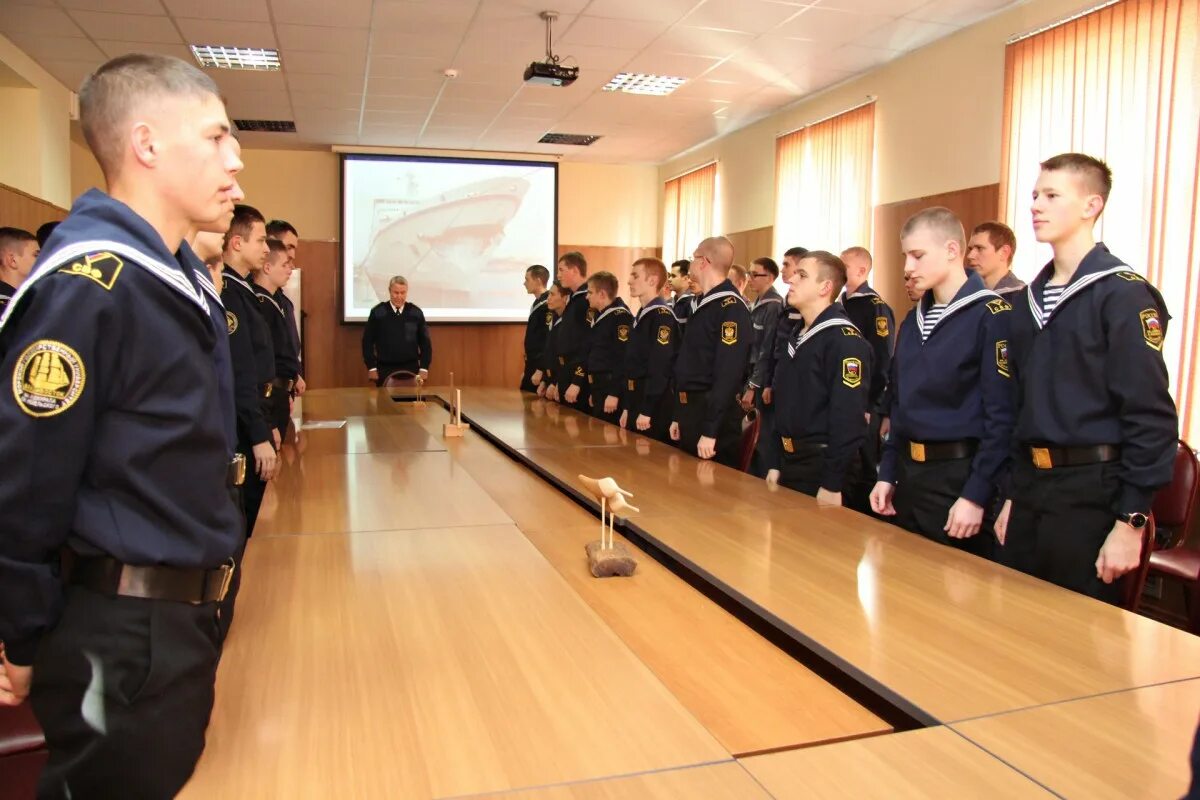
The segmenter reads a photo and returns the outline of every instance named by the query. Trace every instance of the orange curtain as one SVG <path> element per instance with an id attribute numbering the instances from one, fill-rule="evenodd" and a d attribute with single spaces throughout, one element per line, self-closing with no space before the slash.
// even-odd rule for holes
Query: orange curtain
<path id="1" fill-rule="evenodd" d="M 840 252 L 851 246 L 871 246 L 875 104 L 871 103 L 777 138 L 776 143 L 776 189 L 775 248 L 777 252 L 796 246 Z"/>
<path id="2" fill-rule="evenodd" d="M 1052 257 L 1048 247 L 1034 243 L 1029 208 L 1039 162 L 1060 152 L 1077 151 L 1105 159 L 1114 172 L 1114 190 L 1097 226 L 1097 238 L 1164 292 L 1172 316 L 1164 351 L 1180 416 L 1181 434 L 1192 446 L 1200 445 L 1200 383 L 1197 379 L 1200 290 L 1200 207 L 1197 200 L 1200 183 L 1200 82 L 1195 46 L 1200 30 L 1200 0 L 1125 0 L 1007 46 L 1000 209 L 1020 242 L 1013 268 L 1026 281 Z"/>
<path id="3" fill-rule="evenodd" d="M 703 239 L 715 235 L 715 209 L 717 166 L 715 162 L 680 176 L 665 183 L 663 243 L 663 256 L 666 263 L 685 258 L 690 258 L 696 247 Z"/>

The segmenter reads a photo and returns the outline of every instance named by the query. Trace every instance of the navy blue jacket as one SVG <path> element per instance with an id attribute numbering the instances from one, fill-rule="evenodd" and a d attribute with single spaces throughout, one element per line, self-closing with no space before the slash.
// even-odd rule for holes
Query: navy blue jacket
<path id="1" fill-rule="evenodd" d="M 370 312 L 363 332 L 362 345 L 363 360 L 369 370 L 382 368 L 386 370 L 402 369 L 414 372 L 430 367 L 432 359 L 432 343 L 428 324 L 422 310 L 412 302 L 406 302 L 398 315 L 390 301 L 385 301 L 376 305 Z"/>
<path id="2" fill-rule="evenodd" d="M 548 308 L 547 301 L 549 290 L 542 293 L 533 301 L 527 321 L 523 346 L 526 363 L 538 365 L 541 357 L 545 350 L 549 332 L 554 320 L 553 312 Z"/>
<path id="3" fill-rule="evenodd" d="M 972 272 L 946 308 L 927 340 L 921 341 L 921 322 L 934 300 L 932 292 L 927 292 L 914 312 L 907 316 L 900 328 L 889 388 L 891 432 L 881 457 L 879 480 L 896 483 L 899 458 L 912 441 L 924 443 L 972 440 L 978 444 L 969 475 L 958 495 L 985 508 L 1006 480 L 1013 424 L 1010 345 L 1011 305 L 994 292 L 987 289 L 979 275 Z"/>
<path id="4" fill-rule="evenodd" d="M 1041 322 L 1042 289 L 1053 274 L 1053 262 L 1045 266 L 1023 295 L 1014 295 L 1015 309 L 1009 355 L 1017 390 L 1016 404 L 1015 457 L 1030 458 L 1021 448 L 1030 444 L 1064 446 L 1116 445 L 1120 447 L 1119 478 L 1121 489 L 1113 514 L 1149 511 L 1155 490 L 1171 482 L 1179 421 L 1168 387 L 1168 374 L 1161 351 L 1170 314 L 1159 291 L 1098 243 L 1079 265 L 1046 324 Z"/>
<path id="5" fill-rule="evenodd" d="M 843 491 L 847 470 L 866 437 L 867 389 L 870 385 L 872 349 L 838 302 L 819 314 L 811 327 L 801 335 L 799 325 L 776 369 L 774 383 L 775 424 L 779 435 L 792 441 L 792 448 L 824 444 L 821 487 L 833 492 Z M 780 464 L 770 464 L 770 468 L 779 468 Z"/>
<path id="6" fill-rule="evenodd" d="M 589 375 L 619 371 L 623 366 L 626 351 L 632 330 L 634 319 L 623 299 L 618 297 L 604 310 L 595 314 L 590 331 L 586 369 Z"/>
<path id="7" fill-rule="evenodd" d="M 63 601 L 58 552 L 65 543 L 83 555 L 109 555 L 125 563 L 212 569 L 229 559 L 243 536 L 240 515 L 227 488 L 232 402 L 224 312 L 198 260 L 186 245 L 171 254 L 157 232 L 129 207 L 94 189 L 77 200 L 67 218 L 50 237 L 32 276 L 21 286 L 0 322 L 0 369 L 14 389 L 0 393 L 0 462 L 6 465 L 0 496 L 0 635 L 14 664 L 30 665 L 41 637 L 57 623 Z"/>
<path id="8" fill-rule="evenodd" d="M 275 296 L 257 283 L 252 283 L 251 287 L 259 303 L 258 309 L 269 331 L 274 359 L 274 369 L 273 376 L 282 379 L 295 379 L 300 372 L 299 353 L 294 346 L 294 340 L 289 330 L 290 324 L 286 310 L 277 301 Z"/>
<path id="9" fill-rule="evenodd" d="M 221 297 L 224 304 L 229 342 L 232 358 L 234 395 L 240 448 L 248 452 L 254 445 L 272 441 L 271 427 L 262 411 L 263 386 L 275 377 L 275 356 L 270 330 L 260 312 L 257 297 L 249 283 L 227 264 L 223 272 L 223 285 Z"/>
<path id="10" fill-rule="evenodd" d="M 675 364 L 675 387 L 678 392 L 709 391 L 701 435 L 715 438 L 727 409 L 732 404 L 742 383 L 749 352 L 751 325 L 749 311 L 744 299 L 728 279 L 701 296 L 685 327 L 681 348 Z"/>
<path id="11" fill-rule="evenodd" d="M 772 354 L 775 348 L 775 338 L 779 317 L 786 312 L 783 299 L 772 285 L 750 308 L 753 331 L 749 361 L 749 385 L 756 388 L 770 385 L 767 381 L 768 369 L 773 369 Z"/>
<path id="12" fill-rule="evenodd" d="M 846 314 L 872 346 L 874 356 L 872 381 L 869 392 L 870 411 L 881 414 L 890 367 L 896 330 L 893 311 L 874 289 L 865 283 L 856 288 L 853 294 L 843 294 L 842 301 Z"/>
<path id="13" fill-rule="evenodd" d="M 688 292 L 686 292 L 677 297 L 673 302 L 672 309 L 677 321 L 680 326 L 684 326 L 696 309 L 697 297 Z"/>
<path id="14" fill-rule="evenodd" d="M 663 299 L 655 298 L 639 310 L 634 321 L 634 329 L 626 352 L 623 374 L 626 385 L 623 406 L 635 416 L 639 414 L 652 418 L 662 397 L 669 389 L 680 339 L 679 326 L 671 309 Z"/>
<path id="15" fill-rule="evenodd" d="M 555 374 L 560 390 L 564 392 L 571 385 L 578 385 L 582 390 L 586 385 L 586 368 L 592 321 L 596 317 L 587 300 L 587 287 L 584 283 L 572 293 L 558 323 L 554 326 L 553 341 L 555 360 Z"/>

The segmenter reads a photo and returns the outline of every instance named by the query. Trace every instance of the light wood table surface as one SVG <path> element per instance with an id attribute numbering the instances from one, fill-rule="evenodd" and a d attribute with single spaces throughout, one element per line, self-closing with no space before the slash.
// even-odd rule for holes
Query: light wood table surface
<path id="1" fill-rule="evenodd" d="M 237 617 L 220 666 L 216 705 L 204 756 L 183 798 L 444 797 L 561 783 L 730 760 L 730 756 L 601 621 L 512 525 L 486 527 L 254 538 L 248 547 Z"/>
<path id="2" fill-rule="evenodd" d="M 691 768 L 519 791 L 508 793 L 483 795 L 470 800 L 772 800 L 770 796 L 746 770 L 735 762 Z"/>
<path id="3" fill-rule="evenodd" d="M 1192 680 L 1127 691 L 953 725 L 961 734 L 1064 797 L 1097 800 L 1133 798 L 1181 798 L 1189 786 L 1192 735 L 1200 722 L 1200 681 Z"/>
<path id="4" fill-rule="evenodd" d="M 425 451 L 433 452 L 446 450 L 439 430 L 436 435 L 424 427 L 410 414 L 382 414 L 374 416 L 346 416 L 342 428 L 301 430 L 299 437 L 284 444 L 284 459 L 288 458 L 287 450 L 294 450 L 297 455 L 318 455 Z"/>
<path id="5" fill-rule="evenodd" d="M 985 798 L 1048 800 L 1054 795 L 946 727 L 936 727 L 884 736 L 744 759 L 740 762 L 776 800 L 911 800 Z"/>

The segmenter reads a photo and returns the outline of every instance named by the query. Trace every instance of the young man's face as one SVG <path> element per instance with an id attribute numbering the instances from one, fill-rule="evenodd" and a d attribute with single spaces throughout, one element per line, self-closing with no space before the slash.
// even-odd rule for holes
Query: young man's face
<path id="1" fill-rule="evenodd" d="M 1068 238 L 1084 226 L 1092 226 L 1103 207 L 1103 200 L 1097 195 L 1089 192 L 1082 177 L 1070 171 L 1050 171 L 1042 170 L 1034 189 L 1031 209 L 1034 232 L 1037 241 L 1051 244 Z"/>
<path id="2" fill-rule="evenodd" d="M 573 287 L 577 288 L 584 279 L 579 270 L 575 267 L 559 261 L 556 266 L 556 276 L 561 283 L 567 288 Z"/>
<path id="3" fill-rule="evenodd" d="M 789 290 L 788 297 L 788 305 L 798 310 L 819 297 L 822 289 L 828 282 L 819 280 L 819 265 L 815 259 L 805 258 L 799 260 L 788 281 Z"/>
<path id="4" fill-rule="evenodd" d="M 767 292 L 774 282 L 775 278 L 765 267 L 759 264 L 752 264 L 750 268 L 749 277 L 749 290 L 753 292 L 756 296 L 760 297 Z"/>
<path id="5" fill-rule="evenodd" d="M 687 291 L 688 285 L 688 280 L 687 276 L 683 275 L 680 267 L 672 267 L 670 271 L 669 282 L 670 288 L 677 293 L 683 293 Z"/>
<path id="6" fill-rule="evenodd" d="M 596 311 L 603 311 L 607 306 L 611 304 L 612 300 L 608 292 L 589 284 L 588 286 L 587 299 L 590 308 Z"/>
<path id="7" fill-rule="evenodd" d="M 40 248 L 36 240 L 26 240 L 17 244 L 4 254 L 5 260 L 17 275 L 20 281 L 24 281 L 29 275 L 40 252 Z"/>
<path id="8" fill-rule="evenodd" d="M 629 275 L 628 284 L 630 295 L 635 298 L 642 299 L 648 295 L 652 297 L 655 292 L 647 280 L 643 265 L 639 264 L 632 267 Z"/>
<path id="9" fill-rule="evenodd" d="M 261 269 L 265 263 L 270 252 L 265 229 L 265 223 L 256 221 L 252 225 L 249 234 L 241 240 L 241 256 L 252 269 Z"/>
<path id="10" fill-rule="evenodd" d="M 408 284 L 397 283 L 389 285 L 389 293 L 391 303 L 398 308 L 405 304 L 408 292 Z"/>
<path id="11" fill-rule="evenodd" d="M 909 301 L 915 303 L 920 300 L 924 293 L 923 291 L 918 291 L 915 287 L 915 283 L 913 278 L 906 275 L 904 282 L 904 288 Z"/>
<path id="12" fill-rule="evenodd" d="M 146 115 L 153 143 L 153 174 L 159 191 L 173 211 L 180 212 L 192 228 L 206 230 L 227 216 L 231 215 L 237 183 L 234 177 L 243 167 L 240 157 L 240 147 L 230 132 L 230 125 L 224 105 L 217 96 L 206 94 L 202 96 L 182 95 L 159 100 Z"/>
<path id="13" fill-rule="evenodd" d="M 530 294 L 540 294 L 541 287 L 538 282 L 534 277 L 532 273 L 527 271 L 525 274 L 523 283 L 525 291 Z"/>
<path id="14" fill-rule="evenodd" d="M 847 271 L 847 284 L 856 288 L 865 282 L 870 270 L 870 264 L 864 257 L 852 255 L 842 257 Z"/>
<path id="15" fill-rule="evenodd" d="M 942 237 L 935 234 L 930 227 L 922 225 L 901 240 L 901 244 L 905 257 L 904 275 L 906 280 L 911 277 L 915 291 L 924 292 L 944 281 L 951 269 L 959 268 L 955 262 L 957 254 L 957 243 L 950 241 L 939 241 Z"/>
<path id="16" fill-rule="evenodd" d="M 984 231 L 973 235 L 968 243 L 966 258 L 966 264 L 980 273 L 981 277 L 988 278 L 1002 274 L 1009 269 L 1009 258 L 1007 246 L 1002 246 L 999 251 L 993 246 L 989 234 Z"/>
<path id="17" fill-rule="evenodd" d="M 560 314 L 564 309 L 568 299 L 556 289 L 552 288 L 547 297 L 547 305 L 553 313 Z"/>
<path id="18" fill-rule="evenodd" d="M 270 252 L 263 267 L 263 276 L 265 280 L 265 288 L 273 292 L 286 284 L 290 275 L 290 271 L 287 266 L 289 262 L 286 252 Z"/>
<path id="19" fill-rule="evenodd" d="M 298 237 L 289 231 L 284 231 L 276 237 L 286 248 L 286 254 L 290 269 L 295 269 L 295 261 L 298 242 Z"/>

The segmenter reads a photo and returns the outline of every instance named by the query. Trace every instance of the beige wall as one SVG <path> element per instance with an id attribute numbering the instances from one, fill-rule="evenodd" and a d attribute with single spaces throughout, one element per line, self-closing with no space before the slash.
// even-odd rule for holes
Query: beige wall
<path id="1" fill-rule="evenodd" d="M 67 206 L 71 199 L 69 128 L 70 92 L 5 37 L 0 36 L 0 63 L 25 81 L 31 88 L 19 89 L 6 88 L 2 90 L 4 105 L 4 125 L 3 142 L 0 146 L 0 182 L 57 205 Z M 11 100 L 16 108 L 7 104 Z"/>
<path id="2" fill-rule="evenodd" d="M 736 232 L 774 224 L 774 154 L 776 136 L 865 102 L 869 94 L 876 97 L 876 177 L 873 204 L 883 204 L 942 192 L 994 183 L 999 180 L 1005 43 L 1008 38 L 1056 21 L 1096 4 L 1072 0 L 1036 0 L 1006 11 L 815 97 L 664 164 L 659 169 L 660 182 L 695 166 L 719 159 L 720 184 L 718 192 L 722 207 L 724 231 Z"/>

